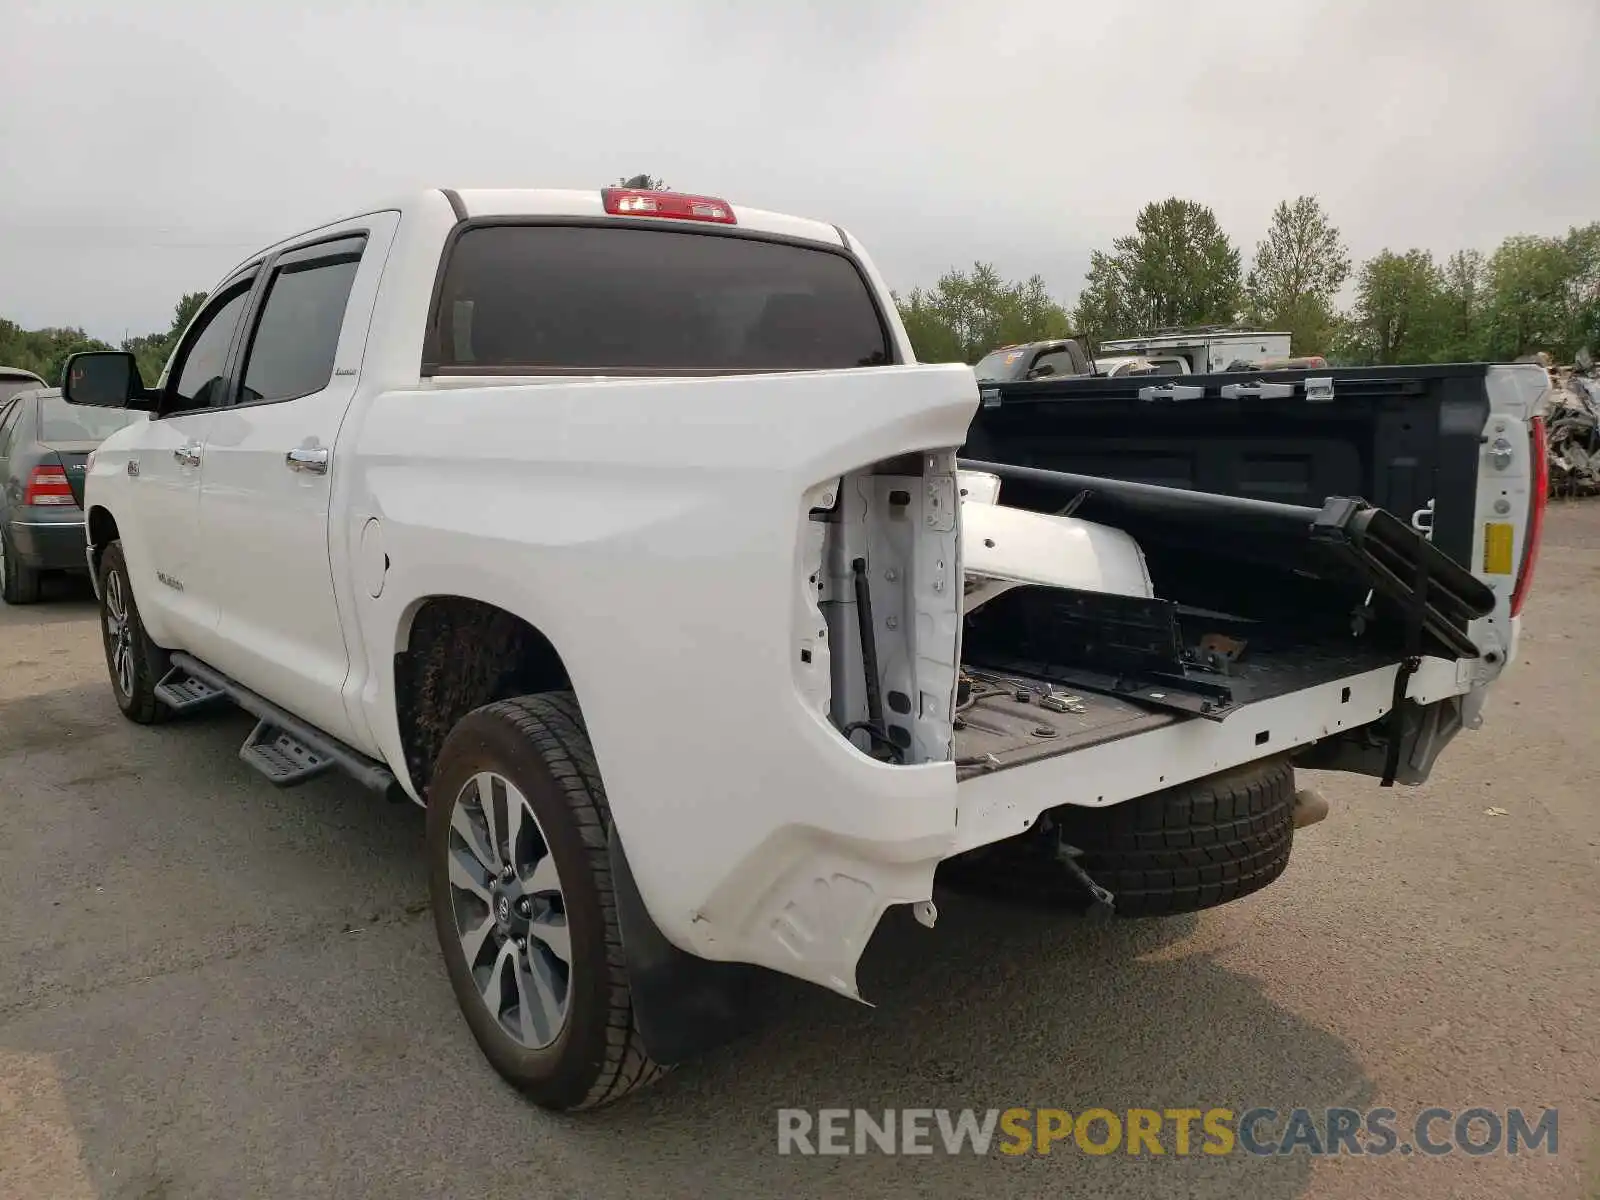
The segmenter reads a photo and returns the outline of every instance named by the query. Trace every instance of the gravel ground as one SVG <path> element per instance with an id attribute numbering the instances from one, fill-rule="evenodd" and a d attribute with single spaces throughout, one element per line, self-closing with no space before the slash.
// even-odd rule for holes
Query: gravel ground
<path id="1" fill-rule="evenodd" d="M 335 780 L 277 792 L 235 757 L 250 722 L 234 714 L 148 731 L 123 722 L 110 698 L 88 593 L 64 588 L 39 607 L 0 609 L 0 1198 L 337 1196 L 710 1197 L 808 1196 L 1600 1197 L 1600 786 L 1600 675 L 1600 502 L 1555 508 L 1520 661 L 1494 694 L 1486 727 L 1455 742 L 1427 787 L 1386 792 L 1364 778 L 1305 777 L 1333 801 L 1329 820 L 1300 834 L 1286 877 L 1260 895 L 1195 918 L 1102 927 L 950 897 L 932 933 L 903 918 L 885 922 L 861 971 L 871 1009 L 799 987 L 785 990 L 768 1027 L 617 1107 L 579 1119 L 550 1117 L 524 1104 L 483 1065 L 453 1004 L 426 915 L 418 814 Z M 1405 1118 L 1426 1107 L 1561 1107 L 1556 1156 L 1324 1158 L 1089 1156 L 779 1157 L 775 1137 L 777 1107 L 1011 1107 L 1392 1107 Z"/>

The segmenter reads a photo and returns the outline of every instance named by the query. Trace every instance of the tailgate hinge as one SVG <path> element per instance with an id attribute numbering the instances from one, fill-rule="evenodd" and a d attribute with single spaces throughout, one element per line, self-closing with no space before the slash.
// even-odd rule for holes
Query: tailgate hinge
<path id="1" fill-rule="evenodd" d="M 1138 399 L 1147 402 L 1162 400 L 1175 402 L 1202 398 L 1204 394 L 1204 386 L 1171 384 L 1140 387 L 1137 392 Z"/>
<path id="2" fill-rule="evenodd" d="M 1304 382 L 1304 390 L 1305 398 L 1308 403 L 1324 403 L 1333 401 L 1335 397 L 1335 389 L 1333 377 L 1307 377 Z"/>
<path id="3" fill-rule="evenodd" d="M 1226 399 L 1288 399 L 1294 395 L 1294 384 L 1258 382 L 1226 385 L 1220 389 L 1221 396 Z"/>

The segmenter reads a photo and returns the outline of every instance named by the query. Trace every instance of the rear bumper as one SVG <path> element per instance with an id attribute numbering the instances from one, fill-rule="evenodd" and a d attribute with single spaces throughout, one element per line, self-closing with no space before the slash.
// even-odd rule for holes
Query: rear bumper
<path id="1" fill-rule="evenodd" d="M 21 519 L 13 520 L 6 526 L 17 557 L 35 569 L 81 573 L 86 570 L 85 561 L 86 536 L 82 511 L 75 508 L 60 514 L 60 518 L 43 515 L 36 510 Z"/>
<path id="2" fill-rule="evenodd" d="M 931 901 L 934 871 L 947 858 L 1025 832 L 1048 810 L 1064 805 L 1105 807 L 1296 748 L 1381 719 L 1391 708 L 1397 666 L 1387 666 L 1245 706 L 1222 721 L 1184 720 L 1123 739 L 956 782 L 952 763 L 906 768 L 869 763 L 839 738 L 814 738 L 815 769 L 802 774 L 819 785 L 784 804 L 784 789 L 768 787 L 759 808 L 768 826 L 755 851 L 741 858 L 711 886 L 709 900 L 698 905 L 681 948 L 704 958 L 752 962 L 856 996 L 854 967 L 887 906 Z M 1468 692 L 1469 684 L 1453 661 L 1427 657 L 1409 684 L 1408 698 L 1423 705 Z"/>

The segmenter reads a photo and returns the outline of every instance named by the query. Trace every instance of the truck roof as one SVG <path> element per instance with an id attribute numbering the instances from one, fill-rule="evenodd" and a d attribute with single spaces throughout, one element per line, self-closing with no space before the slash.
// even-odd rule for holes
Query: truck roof
<path id="1" fill-rule="evenodd" d="M 399 211 L 403 216 L 420 210 L 435 210 L 447 203 L 460 221 L 478 218 L 607 217 L 600 187 L 582 189 L 524 188 L 479 188 L 457 189 L 444 187 L 428 189 L 342 213 L 320 224 L 296 232 L 241 259 L 230 275 L 290 242 L 298 242 L 317 229 L 380 211 Z M 718 199 L 734 212 L 737 229 L 849 248 L 852 243 L 843 228 L 825 222 L 736 204 Z M 685 222 L 664 221 L 664 227 L 682 229 Z M 673 193 L 698 197 L 701 193 Z"/>
<path id="2" fill-rule="evenodd" d="M 512 216 L 606 216 L 600 187 L 586 189 L 465 189 L 452 192 L 460 200 L 466 218 Z M 848 245 L 839 227 L 824 222 L 741 205 L 724 200 L 734 212 L 738 227 L 776 235 L 799 238 L 835 246 Z M 444 189 L 447 197 L 452 194 L 451 189 Z"/>

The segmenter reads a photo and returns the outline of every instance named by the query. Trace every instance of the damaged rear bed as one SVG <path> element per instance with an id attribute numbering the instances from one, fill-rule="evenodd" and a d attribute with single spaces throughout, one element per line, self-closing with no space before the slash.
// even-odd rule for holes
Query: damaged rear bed
<path id="1" fill-rule="evenodd" d="M 958 772 L 963 778 L 1086 749 L 1184 720 L 1223 721 L 1251 705 L 1393 666 L 1395 708 L 1424 654 L 1446 659 L 1477 656 L 1468 627 L 1495 607 L 1493 591 L 1410 528 L 1360 500 L 1332 498 L 1319 510 L 986 462 L 962 461 L 964 506 L 971 526 L 963 664 L 954 739 Z M 1056 493 L 1066 503 L 1055 513 L 1025 513 L 991 507 L 1008 479 Z M 1023 569 L 1052 541 L 1079 560 L 1075 578 L 1027 581 Z M 1115 525 L 1098 526 L 1078 514 L 1091 514 Z"/>

